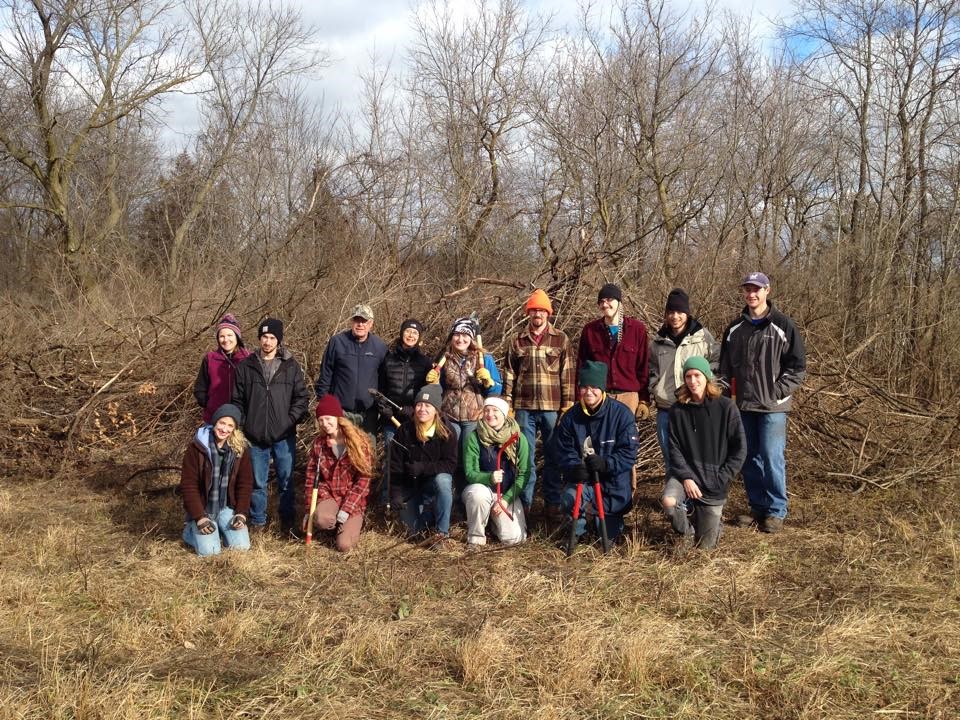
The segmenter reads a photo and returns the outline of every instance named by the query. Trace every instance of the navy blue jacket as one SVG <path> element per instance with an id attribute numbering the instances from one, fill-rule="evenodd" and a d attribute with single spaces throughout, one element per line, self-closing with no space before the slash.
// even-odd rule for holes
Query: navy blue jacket
<path id="1" fill-rule="evenodd" d="M 318 399 L 329 393 L 336 396 L 345 411 L 360 413 L 374 405 L 375 399 L 368 391 L 370 388 L 379 389 L 379 375 L 380 367 L 388 351 L 386 344 L 377 336 L 371 333 L 363 343 L 357 341 L 350 329 L 334 335 L 328 343 L 322 361 L 321 370 L 315 384 L 315 392 Z"/>
<path id="2" fill-rule="evenodd" d="M 562 472 L 566 474 L 575 466 L 583 463 L 583 447 L 585 439 L 589 436 L 595 452 L 606 460 L 608 470 L 600 475 L 605 512 L 622 514 L 628 512 L 632 506 L 631 472 L 636 462 L 638 449 L 637 429 L 634 416 L 627 406 L 615 399 L 606 397 L 596 411 L 588 415 L 580 403 L 576 404 L 562 417 L 551 439 L 552 456 Z"/>

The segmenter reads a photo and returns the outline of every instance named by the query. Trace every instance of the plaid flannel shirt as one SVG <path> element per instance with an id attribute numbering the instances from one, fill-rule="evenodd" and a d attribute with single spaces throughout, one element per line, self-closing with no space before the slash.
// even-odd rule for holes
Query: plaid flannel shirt
<path id="1" fill-rule="evenodd" d="M 320 475 L 318 489 L 318 501 L 328 498 L 335 499 L 340 509 L 352 515 L 365 510 L 370 487 L 370 478 L 359 474 L 353 466 L 346 453 L 340 458 L 336 457 L 324 438 L 318 436 L 314 441 L 306 468 L 305 499 L 306 509 L 308 513 L 313 486 L 318 482 L 318 469 Z"/>
<path id="2" fill-rule="evenodd" d="M 571 406 L 576 400 L 575 377 L 576 359 L 572 354 L 569 340 L 565 334 L 548 323 L 540 344 L 535 343 L 527 328 L 514 339 L 507 354 L 505 368 L 504 396 L 509 398 L 514 409 L 530 410 L 555 411 Z"/>

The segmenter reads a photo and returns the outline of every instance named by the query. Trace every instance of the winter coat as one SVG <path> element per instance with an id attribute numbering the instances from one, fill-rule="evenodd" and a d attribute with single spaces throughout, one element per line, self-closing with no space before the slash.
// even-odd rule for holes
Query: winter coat
<path id="1" fill-rule="evenodd" d="M 308 513 L 314 484 L 318 489 L 318 502 L 325 499 L 333 499 L 340 509 L 352 516 L 365 510 L 370 488 L 371 477 L 359 474 L 345 452 L 339 459 L 328 445 L 326 437 L 318 436 L 313 443 L 306 468 L 305 489 L 305 499 Z"/>
<path id="2" fill-rule="evenodd" d="M 600 476 L 605 512 L 626 514 L 632 506 L 631 472 L 636 462 L 639 445 L 635 418 L 626 405 L 612 398 L 606 397 L 593 414 L 588 414 L 580 402 L 563 415 L 550 441 L 551 447 L 550 455 L 565 475 L 575 466 L 583 463 L 584 441 L 589 435 L 594 452 L 605 459 L 608 468 Z"/>
<path id="3" fill-rule="evenodd" d="M 238 366 L 236 383 L 234 388 L 233 401 L 244 413 L 243 432 L 251 443 L 260 447 L 268 447 L 282 439 L 295 436 L 296 426 L 307 418 L 309 413 L 309 394 L 306 388 L 302 369 L 289 350 L 281 346 L 277 355 L 281 362 L 270 382 L 266 381 L 261 365 L 258 353 L 253 353 Z"/>
<path id="4" fill-rule="evenodd" d="M 251 352 L 239 345 L 229 356 L 220 348 L 208 352 L 201 362 L 194 388 L 194 396 L 199 406 L 203 408 L 203 422 L 210 423 L 214 412 L 222 405 L 231 401 L 237 367 Z"/>
<path id="5" fill-rule="evenodd" d="M 708 505 L 722 505 L 726 499 L 729 485 L 744 463 L 747 453 L 746 438 L 739 412 L 733 401 L 724 396 L 715 399 L 705 398 L 703 403 L 677 403 L 669 410 L 669 427 L 670 475 L 681 481 L 692 478 L 703 494 L 701 502 Z"/>
<path id="6" fill-rule="evenodd" d="M 599 318 L 584 326 L 579 343 L 577 374 L 588 359 L 601 362 L 608 365 L 607 392 L 637 392 L 641 401 L 649 402 L 648 376 L 649 368 L 649 353 L 647 333 L 644 323 L 638 319 L 624 316 L 615 344 L 603 319 Z"/>
<path id="7" fill-rule="evenodd" d="M 438 417 L 438 422 L 444 422 L 449 435 L 445 440 L 436 434 L 425 442 L 421 442 L 417 437 L 414 419 L 407 419 L 402 422 L 395 435 L 390 455 L 391 484 L 415 488 L 422 482 L 431 481 L 439 473 L 453 474 L 457 467 L 459 456 L 459 440 L 454 429 Z"/>
<path id="8" fill-rule="evenodd" d="M 467 484 L 480 484 L 495 489 L 491 473 L 496 469 L 496 458 L 501 446 L 484 445 L 480 442 L 476 430 L 470 434 L 464 449 L 464 470 Z M 505 452 L 501 458 L 501 469 L 504 474 L 501 484 L 501 495 L 504 501 L 508 505 L 521 494 L 529 479 L 532 460 L 529 445 L 525 436 L 521 433 L 517 440 L 517 464 L 512 463 Z"/>
<path id="9" fill-rule="evenodd" d="M 769 313 L 758 324 L 750 321 L 748 309 L 726 329 L 722 339 L 720 358 L 720 375 L 726 384 L 735 379 L 737 405 L 741 411 L 758 412 L 788 412 L 792 408 L 792 393 L 802 385 L 805 375 L 805 349 L 803 341 L 792 320 L 769 303 Z"/>
<path id="10" fill-rule="evenodd" d="M 480 417 L 485 397 L 500 395 L 503 388 L 500 374 L 492 355 L 484 352 L 484 367 L 489 371 L 494 384 L 490 389 L 485 388 L 475 376 L 477 365 L 477 353 L 470 352 L 465 358 L 454 352 L 448 352 L 446 362 L 440 374 L 440 383 L 443 390 L 442 413 L 445 418 L 452 421 L 476 421 Z"/>
<path id="11" fill-rule="evenodd" d="M 346 412 L 361 413 L 372 406 L 376 400 L 369 392 L 370 388 L 379 389 L 379 375 L 381 365 L 388 352 L 386 344 L 375 334 L 370 333 L 364 342 L 358 342 L 351 329 L 333 335 L 328 343 L 323 356 L 321 370 L 315 384 L 315 392 L 318 399 L 328 393 L 335 395 Z"/>
<path id="12" fill-rule="evenodd" d="M 677 390 L 683 386 L 683 363 L 691 356 L 702 356 L 710 362 L 711 369 L 716 373 L 718 369 L 719 353 L 720 346 L 711 333 L 694 318 L 688 320 L 688 330 L 677 346 L 665 324 L 653 338 L 650 352 L 648 385 L 650 397 L 659 409 L 667 409 L 675 403 Z"/>
<path id="13" fill-rule="evenodd" d="M 213 464 L 212 453 L 217 451 L 210 445 L 210 424 L 205 424 L 199 428 L 194 437 L 188 444 L 183 457 L 180 486 L 184 507 L 190 518 L 196 521 L 206 516 L 207 500 L 212 482 Z M 227 504 L 236 513 L 248 516 L 253 486 L 253 473 L 249 449 L 232 463 L 227 490 Z"/>
<path id="14" fill-rule="evenodd" d="M 412 408 L 417 391 L 425 385 L 425 376 L 432 366 L 432 360 L 424 354 L 418 345 L 406 350 L 399 341 L 386 355 L 380 367 L 379 378 L 379 390 L 389 399 L 403 408 Z"/>

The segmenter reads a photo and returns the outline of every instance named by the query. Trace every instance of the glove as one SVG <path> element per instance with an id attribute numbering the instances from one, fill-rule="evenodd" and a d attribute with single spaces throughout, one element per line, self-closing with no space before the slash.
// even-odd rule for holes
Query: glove
<path id="1" fill-rule="evenodd" d="M 436 368 L 432 368 L 426 375 L 425 380 L 426 384 L 434 384 L 439 383 L 440 376 L 439 372 Z"/>
<path id="2" fill-rule="evenodd" d="M 379 402 L 378 407 L 381 418 L 386 422 L 390 422 L 391 418 L 394 416 L 395 410 L 392 405 L 385 402 Z"/>
<path id="3" fill-rule="evenodd" d="M 567 471 L 566 476 L 567 482 L 570 484 L 578 484 L 586 482 L 589 480 L 589 474 L 585 464 L 580 464 L 572 467 Z"/>
<path id="4" fill-rule="evenodd" d="M 650 404 L 640 401 L 635 412 L 635 421 L 649 421 L 652 417 L 652 410 Z"/>
<path id="5" fill-rule="evenodd" d="M 503 470 L 496 470 L 491 473 L 491 481 L 495 484 L 502 483 L 504 474 Z"/>
<path id="6" fill-rule="evenodd" d="M 584 461 L 584 465 L 587 471 L 592 474 L 594 473 L 599 474 L 606 472 L 607 468 L 607 464 L 605 460 L 602 456 L 595 454 L 585 456 Z"/>
<path id="7" fill-rule="evenodd" d="M 240 530 L 246 527 L 246 517 L 242 514 L 238 513 L 233 516 L 230 522 L 231 529 L 236 530 Z"/>
<path id="8" fill-rule="evenodd" d="M 216 525 L 208 517 L 204 517 L 196 522 L 198 531 L 201 535 L 209 535 L 216 531 Z"/>
<path id="9" fill-rule="evenodd" d="M 338 512 L 336 516 L 336 524 L 341 525 L 347 521 L 349 517 L 349 513 L 341 509 Z"/>
<path id="10" fill-rule="evenodd" d="M 476 378 L 485 389 L 491 389 L 495 384 L 492 378 L 490 371 L 484 367 L 477 370 L 475 374 Z"/>

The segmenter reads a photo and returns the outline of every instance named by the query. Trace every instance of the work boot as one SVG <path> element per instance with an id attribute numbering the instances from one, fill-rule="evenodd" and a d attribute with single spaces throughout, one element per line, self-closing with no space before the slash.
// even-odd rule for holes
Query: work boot
<path id="1" fill-rule="evenodd" d="M 759 525 L 760 530 L 765 533 L 774 534 L 778 533 L 782 531 L 784 522 L 783 518 L 772 516 L 766 516 Z"/>
<path id="2" fill-rule="evenodd" d="M 736 516 L 733 522 L 734 526 L 742 528 L 748 528 L 756 524 L 759 528 L 763 520 L 752 514 L 741 514 Z"/>

